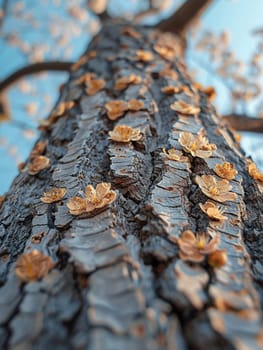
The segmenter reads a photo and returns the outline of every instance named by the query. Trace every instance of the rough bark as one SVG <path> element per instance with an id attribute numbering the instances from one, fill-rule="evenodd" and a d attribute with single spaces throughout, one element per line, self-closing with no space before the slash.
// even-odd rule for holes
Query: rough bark
<path id="1" fill-rule="evenodd" d="M 34 176 L 22 171 L 14 181 L 2 206 L 0 217 L 0 255 L 1 259 L 0 280 L 0 349 L 90 349 L 94 350 L 197 349 L 262 349 L 262 307 L 263 221 L 262 215 L 263 201 L 259 186 L 247 173 L 244 154 L 204 94 L 194 89 L 185 69 L 178 39 L 172 39 L 178 47 L 178 56 L 172 61 L 165 60 L 153 48 L 155 41 L 164 39 L 164 34 L 138 27 L 141 37 L 133 38 L 123 34 L 122 29 L 128 24 L 108 23 L 87 49 L 97 51 L 97 56 L 90 59 L 71 75 L 61 94 L 59 102 L 75 99 L 76 105 L 47 130 L 42 132 L 40 140 L 49 140 L 45 155 L 51 159 L 51 167 Z M 221 226 L 214 227 L 200 210 L 198 203 L 207 200 L 194 181 L 195 175 L 212 174 L 214 165 L 223 159 L 234 163 L 240 175 L 230 182 L 238 196 L 238 201 L 223 204 L 229 219 Z M 200 233 L 209 229 L 221 233 L 220 248 L 227 249 L 228 261 L 224 267 L 213 270 L 205 264 L 184 263 L 178 256 L 178 247 L 174 241 L 186 228 Z M 96 215 L 84 218 L 71 216 L 66 206 L 67 199 L 77 194 L 89 183 L 94 185 L 103 181 L 110 182 L 118 194 L 117 201 Z M 166 160 L 162 154 L 162 148 L 179 147 L 178 134 L 182 131 L 199 132 L 201 128 L 218 149 L 214 156 L 205 160 L 191 157 L 190 164 Z M 14 274 L 15 262 L 20 254 L 34 248 L 41 250 L 57 263 L 43 280 L 23 284 Z M 127 112 L 123 118 L 113 122 L 107 118 L 104 104 L 111 99 L 129 100 L 133 97 L 144 102 L 143 111 Z M 135 143 L 117 144 L 109 140 L 108 133 L 118 123 L 140 128 L 144 135 L 143 140 Z M 93 96 L 87 96 L 80 86 L 75 87 L 72 81 L 85 72 L 93 72 L 106 81 L 106 88 Z M 40 201 L 43 192 L 52 186 L 68 188 L 65 200 L 51 204 L 45 204 Z M 170 104 L 182 99 L 201 108 L 198 116 L 183 116 L 170 109 Z M 122 91 L 114 90 L 115 80 L 130 73 L 142 76 L 142 84 L 132 85 Z M 162 94 L 161 88 L 171 83 L 187 85 L 192 92 L 191 96 L 182 93 L 171 96 Z M 133 60 L 137 49 L 149 50 L 154 54 L 154 61 L 146 63 Z M 178 73 L 178 82 L 169 77 L 160 76 L 160 71 L 168 64 Z M 33 238 L 41 232 L 43 237 L 39 243 Z"/>

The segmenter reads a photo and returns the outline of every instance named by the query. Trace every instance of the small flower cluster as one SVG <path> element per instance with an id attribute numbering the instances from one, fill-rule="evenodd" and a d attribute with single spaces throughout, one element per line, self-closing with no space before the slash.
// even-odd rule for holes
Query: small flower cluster
<path id="1" fill-rule="evenodd" d="M 196 176 L 196 182 L 199 186 L 202 192 L 208 197 L 222 203 L 228 201 L 234 201 L 237 199 L 237 195 L 229 190 L 233 189 L 232 188 L 228 180 L 225 179 L 221 180 L 217 180 L 214 176 L 210 175 L 203 175 L 201 176 Z"/>
<path id="2" fill-rule="evenodd" d="M 172 69 L 171 69 L 169 65 L 166 65 L 159 74 L 162 77 L 167 77 L 174 80 L 178 80 L 178 75 L 176 71 Z"/>
<path id="3" fill-rule="evenodd" d="M 217 149 L 217 148 L 215 144 L 209 144 L 208 140 L 203 136 L 201 135 L 193 135 L 192 133 L 188 132 L 183 132 L 179 134 L 179 142 L 183 148 L 185 152 L 190 153 L 192 156 L 197 157 L 204 158 L 208 158 L 213 154 L 211 153 Z"/>
<path id="4" fill-rule="evenodd" d="M 133 128 L 126 125 L 118 125 L 114 127 L 113 131 L 110 131 L 109 134 L 110 137 L 113 141 L 126 143 L 132 141 L 136 141 L 140 140 L 142 136 L 139 128 Z"/>
<path id="5" fill-rule="evenodd" d="M 123 116 L 125 112 L 129 110 L 132 111 L 139 111 L 144 106 L 143 102 L 135 99 L 131 99 L 130 101 L 118 100 L 114 100 L 110 101 L 105 104 L 105 107 L 107 111 L 107 115 L 110 120 L 115 120 Z"/>
<path id="6" fill-rule="evenodd" d="M 182 233 L 181 237 L 177 239 L 177 241 L 179 248 L 179 255 L 182 260 L 197 263 L 203 262 L 207 256 L 208 258 L 208 262 L 211 266 L 219 268 L 223 266 L 227 262 L 227 258 L 226 251 L 217 249 L 220 241 L 220 235 L 218 234 L 211 238 L 207 233 L 198 234 L 194 234 L 191 230 L 187 230 Z"/>
<path id="7" fill-rule="evenodd" d="M 199 205 L 201 209 L 207 216 L 213 220 L 219 221 L 223 221 L 227 219 L 227 217 L 225 216 L 223 216 L 224 210 L 223 208 L 217 206 L 217 205 L 210 201 L 206 201 L 204 204 L 200 203 L 199 204 Z"/>
<path id="8" fill-rule="evenodd" d="M 40 200 L 44 203 L 48 203 L 48 204 L 56 202 L 62 199 L 65 195 L 67 191 L 66 188 L 54 188 L 56 187 L 52 188 L 49 191 L 45 192 L 44 193 L 43 197 L 40 198 Z"/>
<path id="9" fill-rule="evenodd" d="M 188 157 L 183 156 L 183 153 L 180 151 L 173 148 L 171 148 L 171 149 L 167 151 L 164 149 L 162 150 L 165 155 L 167 159 L 181 162 L 185 162 L 188 161 Z"/>
<path id="10" fill-rule="evenodd" d="M 136 55 L 135 59 L 139 61 L 145 62 L 149 62 L 153 60 L 154 58 L 154 54 L 153 56 L 152 52 L 143 50 L 138 50 L 136 51 Z"/>
<path id="11" fill-rule="evenodd" d="M 40 171 L 45 169 L 49 167 L 50 165 L 50 160 L 48 157 L 44 156 L 36 156 L 27 164 L 26 168 L 28 172 L 29 175 L 35 175 L 39 173 Z"/>
<path id="12" fill-rule="evenodd" d="M 86 83 L 87 87 L 85 90 L 86 94 L 90 96 L 94 95 L 98 92 L 100 91 L 105 87 L 106 83 L 104 79 L 91 79 Z"/>
<path id="13" fill-rule="evenodd" d="M 238 173 L 233 164 L 228 162 L 224 162 L 223 164 L 216 164 L 215 168 L 214 170 L 216 174 L 220 177 L 224 179 L 231 180 L 235 178 Z"/>
<path id="14" fill-rule="evenodd" d="M 24 282 L 28 282 L 35 281 L 46 276 L 51 269 L 53 268 L 54 264 L 51 258 L 40 251 L 35 249 L 28 253 L 21 254 L 16 263 L 15 274 Z"/>
<path id="15" fill-rule="evenodd" d="M 86 54 L 80 57 L 80 59 L 75 63 L 71 66 L 71 71 L 76 71 L 90 59 L 95 58 L 96 56 L 96 51 L 92 50 L 93 51 L 90 51 Z"/>
<path id="16" fill-rule="evenodd" d="M 193 95 L 192 94 L 192 93 L 188 86 L 181 85 L 177 86 L 171 85 L 169 85 L 164 87 L 160 90 L 165 94 L 170 95 L 180 93 L 184 93 L 189 96 Z"/>
<path id="17" fill-rule="evenodd" d="M 135 85 L 140 83 L 142 79 L 141 78 L 140 76 L 133 74 L 131 74 L 128 76 L 117 79 L 116 83 L 115 81 L 115 87 L 113 87 L 117 90 L 123 90 L 127 88 L 129 86 L 127 85 L 133 84 Z"/>
<path id="18" fill-rule="evenodd" d="M 205 87 L 201 84 L 199 83 L 195 83 L 193 84 L 194 88 L 195 88 L 201 92 L 207 95 L 209 101 L 213 101 L 214 100 L 216 96 L 216 92 L 214 88 L 211 86 Z"/>
<path id="19" fill-rule="evenodd" d="M 85 84 L 86 88 L 85 90 L 86 94 L 90 96 L 95 94 L 100 91 L 105 87 L 106 83 L 104 79 L 100 79 L 96 78 L 96 75 L 97 74 L 88 72 L 84 74 L 75 80 L 74 79 L 74 84 L 76 85 L 80 85 Z"/>
<path id="20" fill-rule="evenodd" d="M 250 176 L 256 180 L 261 181 L 259 182 L 263 182 L 263 173 L 259 170 L 254 162 L 249 162 L 251 163 L 247 166 L 247 170 L 248 170 Z"/>
<path id="21" fill-rule="evenodd" d="M 194 106 L 187 103 L 182 100 L 178 100 L 180 101 L 176 101 L 172 104 L 170 106 L 171 109 L 179 113 L 187 115 L 195 115 L 199 113 L 200 111 L 200 107 Z"/>
<path id="22" fill-rule="evenodd" d="M 115 191 L 111 190 L 111 183 L 100 183 L 96 185 L 96 189 L 91 185 L 87 185 L 85 191 L 85 198 L 80 197 L 76 196 L 69 199 L 67 206 L 69 210 L 72 215 L 79 215 L 85 213 L 89 213 L 97 209 L 105 207 L 115 201 L 117 194 Z"/>
<path id="23" fill-rule="evenodd" d="M 40 171 L 45 169 L 49 167 L 50 165 L 50 160 L 48 157 L 41 155 L 45 152 L 48 141 L 38 141 L 35 146 L 31 152 L 29 158 L 30 160 L 27 165 L 25 163 L 21 163 L 19 166 L 19 170 L 22 171 L 26 171 L 31 175 L 35 175 L 39 173 Z"/>
<path id="24" fill-rule="evenodd" d="M 60 103 L 59 103 L 57 107 L 55 109 L 51 114 L 48 119 L 42 120 L 40 121 L 39 125 L 39 129 L 43 130 L 47 129 L 61 117 L 69 110 L 74 107 L 75 103 L 74 101 L 65 101 Z"/>
<path id="25" fill-rule="evenodd" d="M 32 159 L 36 156 L 43 155 L 44 151 L 45 152 L 47 144 L 48 144 L 48 143 L 47 139 L 46 141 L 38 141 L 35 145 L 33 149 L 30 154 L 30 159 Z"/>
<path id="26" fill-rule="evenodd" d="M 176 55 L 177 51 L 174 46 L 166 44 L 165 45 L 163 44 L 158 43 L 154 45 L 154 49 L 159 55 L 165 59 L 169 60 L 173 60 Z"/>

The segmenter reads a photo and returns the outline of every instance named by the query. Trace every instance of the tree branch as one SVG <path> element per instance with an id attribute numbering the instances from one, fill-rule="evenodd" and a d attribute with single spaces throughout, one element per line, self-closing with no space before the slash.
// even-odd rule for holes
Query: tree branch
<path id="1" fill-rule="evenodd" d="M 243 131 L 259 133 L 263 133 L 263 118 L 259 118 L 251 117 L 246 115 L 238 114 L 230 114 L 232 115 L 227 115 L 223 116 L 224 121 L 225 121 L 234 129 L 238 131 Z"/>
<path id="2" fill-rule="evenodd" d="M 195 20 L 205 11 L 208 6 L 212 4 L 213 0 L 187 0 L 173 15 L 166 19 L 160 22 L 157 26 L 158 30 L 167 31 L 175 33 L 184 33 Z"/>
<path id="3" fill-rule="evenodd" d="M 44 62 L 34 63 L 27 66 L 21 68 L 16 71 L 0 82 L 0 93 L 1 93 L 8 88 L 14 83 L 18 80 L 25 76 L 32 74 L 35 74 L 44 71 L 69 71 L 71 66 L 74 62 L 49 61 L 48 62 Z"/>

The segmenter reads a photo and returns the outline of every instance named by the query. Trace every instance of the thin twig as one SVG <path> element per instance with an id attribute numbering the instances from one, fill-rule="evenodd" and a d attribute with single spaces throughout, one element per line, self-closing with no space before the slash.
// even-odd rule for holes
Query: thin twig
<path id="1" fill-rule="evenodd" d="M 8 88 L 14 83 L 23 77 L 29 75 L 38 73 L 44 71 L 69 71 L 71 66 L 73 62 L 49 61 L 48 62 L 44 62 L 34 63 L 27 66 L 21 68 L 16 71 L 0 82 L 0 93 L 1 93 Z"/>

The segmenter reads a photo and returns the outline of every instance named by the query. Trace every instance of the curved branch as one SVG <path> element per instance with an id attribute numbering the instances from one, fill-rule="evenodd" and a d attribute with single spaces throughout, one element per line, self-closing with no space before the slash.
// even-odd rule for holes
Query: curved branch
<path id="1" fill-rule="evenodd" d="M 223 116 L 224 121 L 225 121 L 234 129 L 238 131 L 243 131 L 259 133 L 263 133 L 263 118 L 259 118 L 251 117 L 246 115 L 238 114 L 230 114 L 232 115 L 227 115 Z"/>
<path id="2" fill-rule="evenodd" d="M 182 5 L 173 15 L 166 19 L 160 22 L 157 26 L 158 30 L 167 31 L 175 33 L 184 33 L 195 20 L 205 11 L 207 7 L 213 3 L 213 0 L 188 0 L 182 4 Z"/>
<path id="3" fill-rule="evenodd" d="M 0 93 L 1 93 L 8 88 L 14 83 L 18 80 L 25 76 L 32 74 L 35 74 L 44 71 L 69 71 L 71 66 L 74 62 L 49 61 L 45 62 L 34 63 L 29 65 L 21 68 L 16 71 L 0 82 Z"/>

